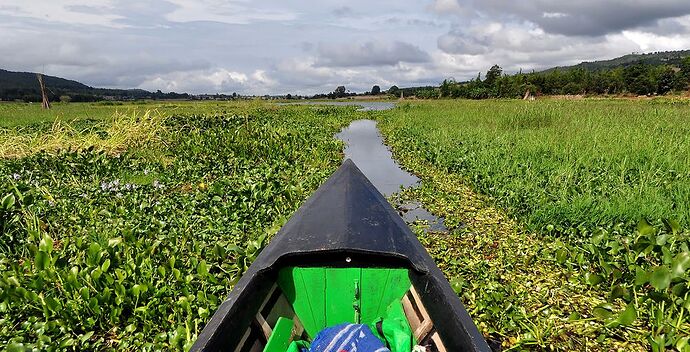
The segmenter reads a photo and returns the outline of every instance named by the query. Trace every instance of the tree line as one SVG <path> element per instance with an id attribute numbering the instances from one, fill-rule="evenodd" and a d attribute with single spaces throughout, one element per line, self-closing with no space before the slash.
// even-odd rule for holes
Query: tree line
<path id="1" fill-rule="evenodd" d="M 117 89 L 109 89 L 93 88 L 86 90 L 80 90 L 76 92 L 72 90 L 56 88 L 51 88 L 49 85 L 47 94 L 49 101 L 54 102 L 60 101 L 65 102 L 93 102 L 105 100 L 136 100 L 151 99 L 156 100 L 179 99 L 191 99 L 194 97 L 187 93 L 178 93 L 174 92 L 164 93 L 159 90 L 155 92 L 151 92 L 138 89 L 125 90 Z M 33 88 L 12 88 L 0 89 L 0 101 L 41 102 L 42 98 L 40 89 L 31 87 Z"/>
<path id="2" fill-rule="evenodd" d="M 473 99 L 498 98 L 521 98 L 527 93 L 534 95 L 604 95 L 608 94 L 663 95 L 673 92 L 687 91 L 690 86 L 690 57 L 685 57 L 678 66 L 670 65 L 651 65 L 643 63 L 639 63 L 623 67 L 593 71 L 586 70 L 582 68 L 566 69 L 553 69 L 548 71 L 527 73 L 520 72 L 513 75 L 504 74 L 500 66 L 496 65 L 492 66 L 482 78 L 480 73 L 475 79 L 465 82 L 457 82 L 452 79 L 445 79 L 436 92 L 436 97 L 464 98 Z M 434 95 L 426 90 L 425 95 Z"/>

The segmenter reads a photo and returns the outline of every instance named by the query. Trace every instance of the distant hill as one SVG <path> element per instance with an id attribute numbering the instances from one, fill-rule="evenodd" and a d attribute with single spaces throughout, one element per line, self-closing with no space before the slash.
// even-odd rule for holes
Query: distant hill
<path id="1" fill-rule="evenodd" d="M 25 72 L 14 72 L 0 69 L 0 92 L 9 89 L 39 89 L 37 78 L 35 73 Z M 45 75 L 44 77 L 46 86 L 57 89 L 71 90 L 76 91 L 84 91 L 93 89 L 93 88 L 76 81 Z"/>
<path id="2" fill-rule="evenodd" d="M 142 89 L 117 89 L 95 88 L 76 81 L 53 76 L 44 75 L 45 82 L 50 101 L 58 101 L 62 97 L 68 97 L 72 101 L 124 100 L 153 99 L 187 99 L 191 96 L 185 93 L 181 94 L 175 93 L 150 92 Z M 9 101 L 17 100 L 39 102 L 41 98 L 38 81 L 35 73 L 27 72 L 14 72 L 0 69 L 0 100 Z"/>
<path id="3" fill-rule="evenodd" d="M 679 66 L 683 58 L 690 56 L 690 50 L 683 50 L 681 51 L 671 51 L 647 53 L 634 53 L 608 60 L 604 60 L 588 62 L 584 62 L 571 66 L 564 66 L 554 67 L 541 72 L 547 72 L 557 70 L 584 69 L 588 71 L 600 71 L 613 69 L 623 67 L 632 66 L 641 63 L 654 66 L 665 65 Z"/>

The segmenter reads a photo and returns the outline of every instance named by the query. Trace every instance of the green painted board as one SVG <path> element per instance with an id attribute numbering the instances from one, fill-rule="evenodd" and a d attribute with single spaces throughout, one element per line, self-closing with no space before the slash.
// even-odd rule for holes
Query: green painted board
<path id="1" fill-rule="evenodd" d="M 267 342 L 266 346 L 263 351 L 266 352 L 285 352 L 289 346 L 292 338 L 293 321 L 287 318 L 280 317 L 277 321 L 273 329 L 272 333 Z"/>
<path id="2" fill-rule="evenodd" d="M 355 313 L 354 305 L 356 301 L 355 288 L 361 277 L 361 269 L 357 268 L 326 268 L 326 326 L 332 326 L 343 323 L 357 323 Z"/>
<path id="3" fill-rule="evenodd" d="M 411 284 L 407 269 L 369 268 L 284 268 L 279 272 L 278 283 L 285 296 L 291 304 L 309 336 L 313 337 L 324 328 L 342 323 L 369 323 L 380 317 L 385 316 L 387 307 L 394 301 L 400 301 L 404 294 L 410 289 Z M 354 305 L 359 305 L 361 313 L 357 314 Z M 359 295 L 356 294 L 356 287 L 359 287 Z"/>
<path id="4" fill-rule="evenodd" d="M 314 336 L 325 327 L 325 270 L 322 268 L 285 268 L 280 271 L 278 281 L 280 287 L 286 297 L 293 307 L 309 336 Z"/>
<path id="5" fill-rule="evenodd" d="M 403 269 L 390 269 L 390 273 L 386 284 L 386 288 L 381 298 L 382 301 L 379 310 L 379 314 L 383 315 L 385 313 L 388 306 L 391 302 L 401 300 L 404 295 L 411 287 L 411 280 L 410 282 L 408 271 Z"/>
<path id="6" fill-rule="evenodd" d="M 382 316 L 381 312 L 382 298 L 386 289 L 386 284 L 390 273 L 390 269 L 363 268 L 362 273 L 362 323 L 369 323 L 378 317 Z"/>
<path id="7" fill-rule="evenodd" d="M 362 295 L 361 299 L 362 309 L 362 323 L 369 323 L 380 317 L 385 316 L 387 307 L 394 301 L 400 301 L 404 295 L 411 287 L 407 269 L 364 268 L 362 270 Z"/>

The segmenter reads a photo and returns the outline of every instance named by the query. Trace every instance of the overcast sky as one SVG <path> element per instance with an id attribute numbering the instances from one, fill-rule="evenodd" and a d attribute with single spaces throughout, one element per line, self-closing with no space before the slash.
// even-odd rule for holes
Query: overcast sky
<path id="1" fill-rule="evenodd" d="M 394 84 L 401 86 L 436 84 L 450 76 L 462 81 L 485 71 L 496 62 L 507 72 L 525 71 L 619 56 L 633 52 L 690 49 L 690 0 L 427 0 L 357 0 L 343 1 L 321 0 L 151 0 L 0 0 L 0 68 L 18 71 L 37 71 L 77 80 L 92 86 L 201 93 L 283 94 L 308 94 L 331 91 L 340 84 L 353 91 L 366 91 L 376 84 L 385 89 Z"/>

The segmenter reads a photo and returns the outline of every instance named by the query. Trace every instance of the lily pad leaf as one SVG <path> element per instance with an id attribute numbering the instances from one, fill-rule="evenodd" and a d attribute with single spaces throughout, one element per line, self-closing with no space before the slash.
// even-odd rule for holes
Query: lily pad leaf
<path id="1" fill-rule="evenodd" d="M 650 278 L 650 284 L 658 290 L 664 290 L 668 288 L 671 282 L 672 277 L 670 271 L 667 267 L 663 266 L 662 267 L 658 267 L 651 273 Z"/>
<path id="2" fill-rule="evenodd" d="M 627 326 L 631 325 L 636 319 L 637 317 L 637 312 L 635 307 L 633 303 L 631 303 L 627 305 L 625 310 L 621 313 L 617 320 L 620 325 Z"/>
<path id="3" fill-rule="evenodd" d="M 680 252 L 673 260 L 671 266 L 671 272 L 674 277 L 682 276 L 685 272 L 690 266 L 690 252 Z"/>
<path id="4" fill-rule="evenodd" d="M 46 253 L 42 251 L 38 251 L 35 257 L 35 264 L 37 269 L 42 270 L 48 267 L 50 262 L 50 256 Z"/>
<path id="5" fill-rule="evenodd" d="M 593 310 L 593 315 L 596 317 L 601 320 L 606 320 L 610 318 L 613 314 L 613 308 L 610 304 L 606 303 L 596 306 Z"/>
<path id="6" fill-rule="evenodd" d="M 637 230 L 641 235 L 646 236 L 650 235 L 655 233 L 655 229 L 644 219 L 642 219 L 638 222 L 637 229 Z"/>
<path id="7" fill-rule="evenodd" d="M 591 273 L 587 273 L 585 276 L 588 283 L 593 286 L 597 285 L 605 280 L 604 279 L 601 275 L 599 275 Z"/>

